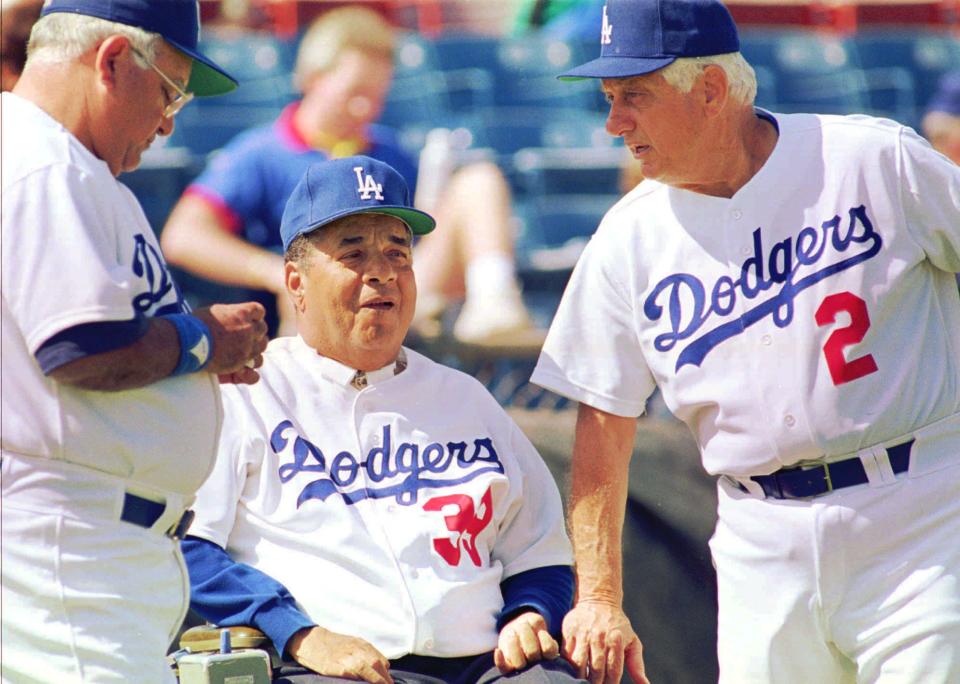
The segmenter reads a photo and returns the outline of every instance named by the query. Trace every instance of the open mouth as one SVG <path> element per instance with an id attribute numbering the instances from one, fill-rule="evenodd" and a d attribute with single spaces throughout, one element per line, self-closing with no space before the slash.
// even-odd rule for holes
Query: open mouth
<path id="1" fill-rule="evenodd" d="M 386 300 L 375 300 L 362 305 L 362 308 L 371 309 L 381 311 L 392 310 L 396 306 L 394 302 Z"/>

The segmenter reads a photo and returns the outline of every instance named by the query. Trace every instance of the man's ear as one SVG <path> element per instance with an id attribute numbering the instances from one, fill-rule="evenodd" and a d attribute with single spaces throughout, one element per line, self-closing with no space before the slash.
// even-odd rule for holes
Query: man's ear
<path id="1" fill-rule="evenodd" d="M 704 101 L 706 111 L 708 115 L 715 115 L 722 111 L 728 99 L 728 94 L 729 82 L 726 73 L 721 67 L 712 64 L 705 67 L 703 73 Z"/>
<path id="2" fill-rule="evenodd" d="M 286 261 L 284 265 L 285 282 L 286 288 L 291 297 L 295 307 L 298 312 L 303 312 L 305 309 L 305 298 L 303 290 L 304 286 L 304 277 L 300 267 L 295 261 Z"/>
<path id="3" fill-rule="evenodd" d="M 101 83 L 110 88 L 116 87 L 118 69 L 124 56 L 130 49 L 129 41 L 125 36 L 117 35 L 111 35 L 98 45 L 94 56 L 94 67 Z"/>

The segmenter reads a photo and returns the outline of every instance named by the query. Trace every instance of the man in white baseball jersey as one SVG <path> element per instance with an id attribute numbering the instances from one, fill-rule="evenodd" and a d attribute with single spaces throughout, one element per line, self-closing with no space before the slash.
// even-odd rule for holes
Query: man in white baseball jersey
<path id="1" fill-rule="evenodd" d="M 135 197 L 114 176 L 137 166 L 142 152 L 156 136 L 170 134 L 175 113 L 194 95 L 213 95 L 236 87 L 232 79 L 196 51 L 199 26 L 198 5 L 192 0 L 158 3 L 135 0 L 51 0 L 33 29 L 26 67 L 13 92 L 2 94 L 2 432 L 2 678 L 4 682 L 153 682 L 173 681 L 163 655 L 187 608 L 187 578 L 175 539 L 188 521 L 185 511 L 212 466 L 221 418 L 218 380 L 252 383 L 267 340 L 262 308 L 254 303 L 212 307 L 191 313 L 170 277 L 153 234 Z"/>
<path id="2" fill-rule="evenodd" d="M 581 402 L 575 439 L 570 520 L 578 574 L 578 601 L 563 625 L 565 650 L 596 681 L 618 681 L 624 659 L 634 679 L 644 680 L 640 643 L 623 613 L 620 534 L 636 419 L 657 385 L 670 409 L 688 424 L 700 446 L 704 467 L 719 477 L 719 521 L 711 545 L 719 586 L 719 652 L 721 680 L 733 684 L 839 682 L 943 683 L 960 681 L 960 305 L 953 274 L 960 269 L 960 171 L 912 131 L 892 121 L 860 116 L 780 115 L 754 109 L 755 78 L 740 53 L 736 26 L 718 0 L 608 0 L 603 12 L 600 57 L 564 75 L 600 79 L 610 107 L 607 127 L 642 165 L 643 182 L 610 210 L 575 268 L 532 380 Z"/>
<path id="3" fill-rule="evenodd" d="M 198 494 L 195 523 L 182 545 L 191 575 L 193 609 L 218 625 L 253 624 L 269 636 L 278 651 L 312 672 L 290 682 L 359 678 L 377 684 L 399 678 L 419 682 L 489 682 L 508 672 L 522 679 L 575 681 L 571 666 L 557 656 L 560 624 L 573 596 L 571 557 L 557 486 L 533 446 L 478 381 L 401 346 L 415 311 L 416 290 L 411 257 L 411 237 L 433 231 L 434 219 L 413 207 L 405 181 L 393 167 L 363 155 L 312 164 L 290 197 L 281 222 L 286 285 L 296 310 L 299 336 L 274 339 L 266 350 L 259 385 L 225 389 L 225 428 L 215 469 Z"/>

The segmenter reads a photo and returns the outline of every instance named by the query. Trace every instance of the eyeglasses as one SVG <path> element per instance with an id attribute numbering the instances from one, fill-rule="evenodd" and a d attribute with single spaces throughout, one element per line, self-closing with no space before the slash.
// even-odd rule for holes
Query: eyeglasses
<path id="1" fill-rule="evenodd" d="M 167 104 L 164 110 L 163 114 L 165 118 L 172 118 L 188 103 L 194 98 L 193 93 L 186 92 L 162 71 L 141 51 L 131 45 L 131 50 L 151 68 L 174 90 L 176 94 Z M 167 92 L 165 89 L 165 97 Z"/>

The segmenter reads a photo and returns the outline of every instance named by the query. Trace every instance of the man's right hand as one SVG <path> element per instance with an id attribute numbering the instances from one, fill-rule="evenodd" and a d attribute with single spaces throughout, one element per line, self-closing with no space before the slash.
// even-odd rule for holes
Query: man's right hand
<path id="1" fill-rule="evenodd" d="M 195 310 L 192 314 L 205 322 L 210 329 L 213 339 L 213 356 L 206 368 L 207 371 L 219 375 L 221 382 L 252 384 L 259 380 L 259 374 L 253 369 L 262 365 L 262 354 L 268 343 L 264 306 L 255 302 L 246 302 L 238 304 L 217 304 Z"/>
<path id="2" fill-rule="evenodd" d="M 389 672 L 390 664 L 388 659 L 369 643 L 362 639 L 329 631 L 319 626 L 315 626 L 302 629 L 293 635 L 288 642 L 286 650 L 297 662 L 319 674 L 330 676 L 361 680 L 374 684 L 394 684 Z"/>
<path id="3" fill-rule="evenodd" d="M 563 643 L 563 654 L 578 670 L 580 677 L 589 679 L 592 684 L 619 684 L 625 666 L 635 684 L 649 684 L 645 671 L 642 654 L 643 647 L 621 607 L 613 604 L 586 600 L 579 602 L 565 617 L 562 625 Z"/>

